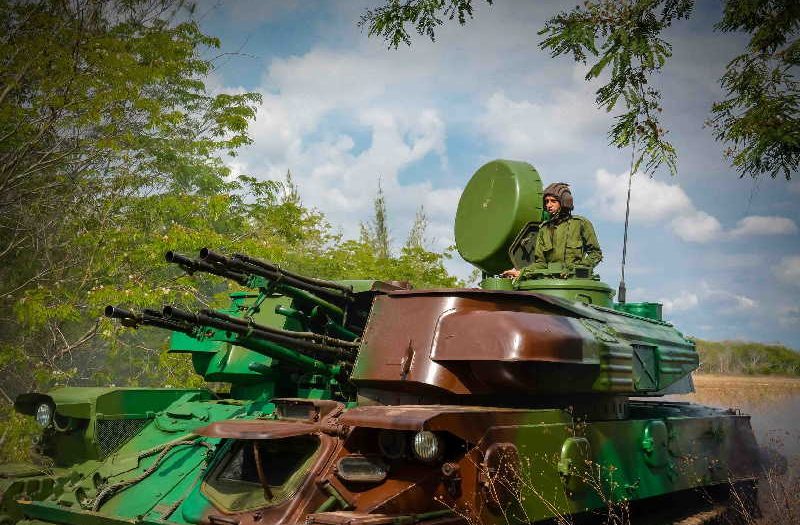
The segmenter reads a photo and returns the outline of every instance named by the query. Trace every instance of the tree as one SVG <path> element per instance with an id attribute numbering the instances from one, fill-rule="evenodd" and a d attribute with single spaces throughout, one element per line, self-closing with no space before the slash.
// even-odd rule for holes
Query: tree
<path id="1" fill-rule="evenodd" d="M 650 174 L 663 165 L 675 174 L 677 154 L 661 122 L 661 94 L 651 81 L 663 68 L 671 55 L 671 44 L 661 36 L 675 21 L 690 18 L 696 0 L 587 0 L 571 10 L 559 13 L 547 20 L 539 32 L 544 38 L 539 45 L 553 56 L 570 55 L 577 62 L 593 61 L 585 79 L 593 80 L 608 72 L 608 81 L 596 91 L 596 102 L 603 110 L 612 111 L 621 103 L 625 108 L 609 131 L 610 143 L 619 148 L 631 147 L 635 150 L 634 170 L 642 166 Z M 800 5 L 794 0 L 725 0 L 723 18 L 714 28 L 723 32 L 745 31 L 751 36 L 745 51 L 728 64 L 720 83 L 727 97 L 713 104 L 708 122 L 718 140 L 727 146 L 725 154 L 741 177 L 783 176 L 789 181 L 800 165 L 800 86 L 796 78 L 797 67 L 800 62 L 800 40 L 796 37 L 800 22 Z M 462 26 L 473 14 L 473 0 L 390 0 L 380 7 L 366 11 L 358 23 L 367 27 L 369 36 L 382 36 L 391 49 L 411 42 L 407 24 L 420 34 L 435 39 L 435 30 L 447 20 L 457 19 Z"/>
<path id="2" fill-rule="evenodd" d="M 371 246 L 376 255 L 380 259 L 385 259 L 391 257 L 391 251 L 390 246 L 391 242 L 387 217 L 385 198 L 380 181 L 379 181 L 377 194 L 373 202 L 374 210 L 374 218 L 367 224 L 361 223 L 360 227 L 361 233 L 361 240 Z"/>
<path id="3" fill-rule="evenodd" d="M 414 221 L 410 230 L 404 246 L 406 248 L 412 249 L 419 248 L 425 248 L 427 243 L 426 234 L 428 223 L 428 219 L 423 205 L 420 205 L 416 212 Z"/>
<path id="4" fill-rule="evenodd" d="M 242 199 L 243 191 L 253 191 L 256 201 L 273 199 L 272 186 L 249 179 L 231 180 L 220 155 L 249 142 L 246 125 L 254 117 L 257 94 L 210 94 L 202 81 L 214 66 L 203 54 L 220 45 L 216 39 L 202 34 L 180 0 L 72 0 L 0 0 L 0 291 L 0 388 L 9 397 L 14 392 L 65 379 L 88 368 L 75 351 L 97 345 L 95 336 L 108 328 L 97 321 L 99 309 L 91 294 L 103 299 L 107 287 L 128 282 L 127 292 L 134 303 L 159 290 L 164 274 L 151 270 L 169 241 L 194 245 L 200 237 L 191 237 L 191 233 L 226 232 L 253 204 Z M 216 215 L 217 222 L 198 222 L 199 215 Z"/>

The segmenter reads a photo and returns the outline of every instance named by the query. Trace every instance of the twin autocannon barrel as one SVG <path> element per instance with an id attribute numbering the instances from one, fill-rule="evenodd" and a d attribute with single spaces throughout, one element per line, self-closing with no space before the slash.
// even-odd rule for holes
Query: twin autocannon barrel
<path id="1" fill-rule="evenodd" d="M 140 313 L 136 313 L 111 305 L 107 305 L 104 310 L 104 315 L 110 318 L 119 319 L 122 325 L 127 327 L 136 328 L 143 325 L 150 326 L 154 326 L 165 329 L 182 332 L 186 332 L 189 328 L 177 322 L 164 318 L 160 312 L 150 309 L 145 309 Z"/>
<path id="2" fill-rule="evenodd" d="M 234 254 L 229 257 L 215 252 L 207 248 L 202 248 L 196 260 L 171 251 L 166 253 L 166 261 L 179 265 L 190 274 L 198 271 L 213 274 L 230 279 L 244 286 L 255 288 L 267 287 L 273 291 L 312 304 L 344 327 L 347 322 L 347 308 L 354 300 L 352 287 L 335 282 L 313 278 L 290 272 L 270 263 L 241 254 Z"/>
<path id="3" fill-rule="evenodd" d="M 190 274 L 199 271 L 230 279 L 244 286 L 263 288 L 297 299 L 310 306 L 311 312 L 324 317 L 326 328 L 336 327 L 335 333 L 350 340 L 310 331 L 294 331 L 262 325 L 248 318 L 242 318 L 207 309 L 194 313 L 165 305 L 161 311 L 145 309 L 138 313 L 113 306 L 106 306 L 104 313 L 107 317 L 119 319 L 125 327 L 153 326 L 201 337 L 209 330 L 221 332 L 216 337 L 310 371 L 335 373 L 333 363 L 353 363 L 358 345 L 357 336 L 344 327 L 348 307 L 353 300 L 352 288 L 335 282 L 312 278 L 288 272 L 275 265 L 239 253 L 228 257 L 203 247 L 197 260 L 171 251 L 166 253 L 166 261 L 179 265 Z"/>

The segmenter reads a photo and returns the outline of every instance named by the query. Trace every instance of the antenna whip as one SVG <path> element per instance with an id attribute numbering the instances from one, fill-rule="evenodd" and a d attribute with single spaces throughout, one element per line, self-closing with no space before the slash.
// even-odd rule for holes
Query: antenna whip
<path id="1" fill-rule="evenodd" d="M 631 161 L 629 171 L 629 176 L 627 193 L 625 219 L 622 257 L 621 268 L 621 280 L 619 284 L 618 295 L 618 302 L 622 304 L 626 303 L 625 267 L 627 251 L 628 229 L 629 224 L 630 204 L 631 189 L 633 173 L 635 150 L 635 136 L 632 145 Z"/>

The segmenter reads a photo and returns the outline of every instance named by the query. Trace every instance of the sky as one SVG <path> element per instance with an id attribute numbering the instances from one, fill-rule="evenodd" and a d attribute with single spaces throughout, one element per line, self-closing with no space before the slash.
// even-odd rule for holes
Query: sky
<path id="1" fill-rule="evenodd" d="M 356 24 L 362 12 L 376 2 L 296 0 L 207 0 L 196 9 L 204 31 L 221 39 L 222 52 L 208 86 L 217 91 L 257 91 L 264 98 L 250 131 L 254 142 L 229 162 L 234 171 L 266 179 L 282 179 L 290 169 L 305 205 L 319 209 L 345 237 L 357 238 L 360 223 L 370 220 L 379 182 L 386 196 L 392 239 L 401 246 L 421 205 L 429 220 L 427 236 L 430 247 L 439 251 L 453 244 L 453 222 L 459 197 L 470 176 L 483 164 L 498 157 L 529 162 L 537 169 L 545 184 L 560 181 L 571 183 L 577 213 L 593 220 L 605 256 L 597 271 L 615 290 L 619 280 L 630 151 L 609 147 L 607 133 L 615 115 L 595 108 L 595 85 L 584 81 L 585 67 L 565 57 L 554 59 L 538 48 L 538 31 L 549 16 L 575 3 L 496 0 L 492 7 L 476 2 L 475 16 L 464 28 L 453 22 L 438 30 L 436 42 L 417 36 L 411 47 L 389 50 L 380 38 L 369 38 Z M 686 335 L 715 340 L 735 339 L 786 344 L 800 351 L 800 173 L 792 179 L 741 179 L 724 158 L 724 148 L 704 126 L 712 103 L 724 97 L 718 82 L 728 61 L 742 51 L 747 36 L 712 31 L 722 12 L 720 3 L 702 1 L 690 21 L 680 21 L 665 35 L 673 45 L 673 57 L 654 81 L 663 94 L 663 121 L 678 152 L 678 173 L 634 174 L 626 271 L 628 301 L 658 301 L 664 304 L 664 316 Z M 464 279 L 472 268 L 455 254 L 447 268 Z"/>

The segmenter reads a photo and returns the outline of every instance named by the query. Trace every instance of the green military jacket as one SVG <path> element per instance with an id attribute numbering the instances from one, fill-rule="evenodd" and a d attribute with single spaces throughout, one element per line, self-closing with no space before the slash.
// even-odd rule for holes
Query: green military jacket
<path id="1" fill-rule="evenodd" d="M 602 252 L 593 227 L 588 219 L 578 216 L 569 216 L 564 219 L 560 218 L 543 222 L 536 238 L 534 249 L 534 262 L 523 270 L 527 270 L 546 269 L 549 263 L 561 262 L 567 270 L 571 270 L 578 266 L 593 268 L 602 260 Z"/>

